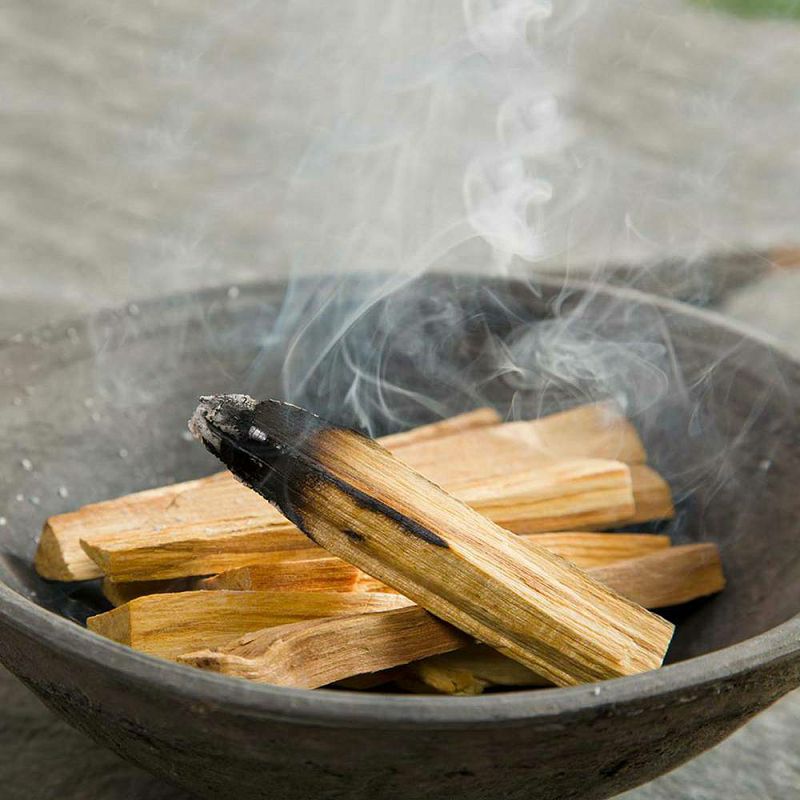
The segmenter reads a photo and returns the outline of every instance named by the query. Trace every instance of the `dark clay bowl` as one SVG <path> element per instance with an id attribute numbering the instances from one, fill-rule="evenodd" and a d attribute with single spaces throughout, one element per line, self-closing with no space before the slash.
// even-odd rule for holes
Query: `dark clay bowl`
<path id="1" fill-rule="evenodd" d="M 608 395 L 626 404 L 659 468 L 670 480 L 681 511 L 668 528 L 678 542 L 710 539 L 720 543 L 730 586 L 720 596 L 669 612 L 680 625 L 665 669 L 646 674 L 579 688 L 523 691 L 459 698 L 283 689 L 226 679 L 144 656 L 92 634 L 76 623 L 96 603 L 94 586 L 67 587 L 39 582 L 28 568 L 44 517 L 87 502 L 214 471 L 217 464 L 181 434 L 199 393 L 234 391 L 281 396 L 282 329 L 295 324 L 278 314 L 284 287 L 266 285 L 168 300 L 107 314 L 7 343 L 0 351 L 2 426 L 0 568 L 0 660 L 59 714 L 123 756 L 204 798 L 313 798 L 461 798 L 605 798 L 647 781 L 714 745 L 800 682 L 800 548 L 797 543 L 800 368 L 788 357 L 712 314 L 631 292 L 517 283 L 429 277 L 404 286 L 387 298 L 361 278 L 347 290 L 372 296 L 370 308 L 318 362 L 310 358 L 324 338 L 303 336 L 292 341 L 287 378 L 292 397 L 348 424 L 372 416 L 376 433 L 489 401 L 511 415 L 529 416 Z M 374 374 L 391 375 L 404 391 L 375 391 L 367 379 L 360 404 L 344 404 L 355 353 Z M 335 304 L 327 301 L 313 324 L 322 327 Z M 305 362 L 318 364 L 308 380 L 298 379 Z"/>

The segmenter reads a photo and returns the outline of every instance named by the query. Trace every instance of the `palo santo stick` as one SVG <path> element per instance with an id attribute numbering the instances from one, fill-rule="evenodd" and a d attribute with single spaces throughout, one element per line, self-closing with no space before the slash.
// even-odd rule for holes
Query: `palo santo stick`
<path id="1" fill-rule="evenodd" d="M 721 591 L 726 584 L 717 546 L 712 543 L 699 543 L 673 547 L 641 557 L 591 569 L 590 573 L 594 578 L 639 604 L 652 609 L 680 604 Z"/>
<path id="2" fill-rule="evenodd" d="M 430 615 L 420 610 L 406 609 L 403 618 L 402 647 L 388 640 L 393 634 L 391 628 L 383 628 L 373 614 L 328 621 L 323 625 L 313 624 L 256 632 L 216 650 L 209 648 L 180 657 L 181 662 L 218 672 L 281 685 L 312 687 L 308 676 L 340 680 L 373 669 L 386 670 L 414 660 L 400 676 L 400 684 L 418 690 L 423 684 L 430 691 L 457 694 L 478 694 L 488 686 L 540 686 L 550 684 L 542 675 L 489 647 L 476 645 L 456 650 L 446 639 L 442 649 L 425 659 L 412 654 L 436 647 L 437 639 L 428 640 Z M 591 569 L 588 574 L 629 599 L 656 607 L 686 602 L 721 590 L 725 585 L 717 547 L 711 543 L 673 547 L 613 565 Z M 382 654 L 378 662 L 363 660 L 362 647 L 368 647 Z M 320 646 L 328 641 L 335 642 L 332 653 Z M 318 630 L 324 630 L 325 639 L 315 639 Z M 391 673 L 384 680 L 398 679 L 398 673 Z M 321 647 L 315 652 L 310 648 L 312 641 Z"/>
<path id="3" fill-rule="evenodd" d="M 263 554 L 278 550 L 307 549 L 313 545 L 295 526 L 257 496 L 249 492 L 262 506 L 260 514 L 242 518 L 224 518 L 224 504 L 218 494 L 214 521 L 208 520 L 139 531 L 128 530 L 117 534 L 106 533 L 98 537 L 86 534 L 83 547 L 105 574 L 116 582 L 162 579 L 220 572 L 251 564 Z M 482 483 L 472 482 L 456 488 L 452 494 L 493 520 L 517 532 L 535 532 L 593 524 L 600 525 L 628 519 L 635 511 L 629 466 L 618 462 L 590 459 L 546 464 L 535 471 L 495 477 Z"/>
<path id="4" fill-rule="evenodd" d="M 282 551 L 260 555 L 260 560 L 258 564 L 231 570 L 204 579 L 195 577 L 160 580 L 149 580 L 117 583 L 106 577 L 102 583 L 103 595 L 115 606 L 119 606 L 139 597 L 152 594 L 203 589 L 294 591 L 373 591 L 373 588 L 360 588 L 355 584 L 363 574 L 356 568 L 332 556 L 321 548 L 315 546 L 306 550 Z M 379 590 L 393 592 L 384 586 Z"/>
<path id="5" fill-rule="evenodd" d="M 336 428 L 300 408 L 271 401 L 258 403 L 243 395 L 230 395 L 203 399 L 191 422 L 192 431 L 240 479 L 280 506 L 283 513 L 319 544 L 397 590 L 437 616 L 517 660 L 560 686 L 633 674 L 660 666 L 672 635 L 673 625 L 606 589 L 570 563 L 545 550 L 522 542 L 410 469 L 376 443 L 352 431 Z"/>
<path id="6" fill-rule="evenodd" d="M 45 524 L 35 558 L 35 566 L 40 575 L 48 579 L 67 581 L 86 580 L 102 576 L 102 572 L 81 547 L 80 539 L 89 532 L 96 537 L 128 531 L 148 529 L 157 530 L 171 524 L 178 525 L 194 522 L 214 521 L 213 508 L 224 507 L 228 518 L 237 519 L 254 514 L 263 515 L 262 503 L 255 503 L 252 494 L 239 484 L 229 472 L 225 471 L 208 477 L 157 488 L 85 506 L 75 511 L 51 517 Z M 480 408 L 442 421 L 421 426 L 405 432 L 388 436 L 380 441 L 398 453 L 408 446 L 499 423 L 500 417 L 493 409 Z"/>
<path id="7" fill-rule="evenodd" d="M 98 570 L 116 582 L 169 579 L 185 576 L 213 574 L 252 563 L 266 554 L 291 550 L 306 552 L 314 548 L 313 544 L 303 537 L 294 525 L 273 509 L 271 513 L 240 519 L 216 519 L 205 524 L 192 523 L 172 526 L 159 531 L 149 529 L 108 534 L 83 540 L 82 545 Z"/>
<path id="8" fill-rule="evenodd" d="M 410 601 L 399 595 L 372 593 L 191 591 L 171 594 L 158 594 L 140 597 L 111 611 L 87 619 L 87 627 L 94 632 L 148 654 L 173 659 L 180 654 L 197 648 L 221 646 L 247 632 L 309 619 L 376 612 L 406 607 Z"/>
<path id="9" fill-rule="evenodd" d="M 598 533 L 576 532 L 557 532 L 518 537 L 522 541 L 544 548 L 584 569 L 615 564 L 620 561 L 639 558 L 650 554 L 664 551 L 671 546 L 670 536 L 644 533 Z"/>
<path id="10" fill-rule="evenodd" d="M 180 663 L 256 681 L 297 688 L 315 688 L 355 675 L 383 670 L 418 658 L 459 648 L 470 642 L 468 636 L 417 607 L 330 619 L 317 619 L 248 634 L 224 649 L 209 649 L 177 656 Z"/>
<path id="11" fill-rule="evenodd" d="M 150 543 L 169 542 L 176 550 L 174 561 L 178 561 L 195 540 L 223 534 L 228 525 L 243 536 L 257 528 L 257 520 L 267 515 L 265 526 L 279 525 L 280 515 L 263 509 L 249 491 L 226 472 L 207 478 L 147 491 L 87 506 L 76 511 L 49 518 L 44 528 L 36 555 L 36 570 L 45 578 L 70 581 L 99 577 L 103 572 L 80 546 L 81 537 L 94 546 L 102 545 L 105 535 L 113 539 L 124 533 L 153 537 Z M 484 409 L 386 438 L 395 442 L 391 449 L 425 475 L 425 465 L 439 465 L 429 477 L 447 488 L 446 472 L 455 462 L 463 465 L 452 479 L 461 481 L 488 477 L 490 465 L 495 476 L 509 474 L 511 461 L 516 458 L 517 471 L 528 470 L 535 464 L 570 458 L 601 458 L 636 463 L 644 460 L 644 450 L 634 427 L 608 404 L 599 404 L 577 408 L 537 420 L 496 425 L 493 414 Z M 480 430 L 478 421 L 497 432 L 478 448 L 472 440 Z M 179 570 L 170 572 L 169 577 L 190 574 Z M 204 572 L 217 572 L 227 567 L 217 566 Z M 181 547 L 182 536 L 190 543 L 188 548 Z M 244 546 L 240 539 L 233 547 Z M 227 564 L 231 568 L 244 563 Z M 431 435 L 433 428 L 440 438 Z"/>
<path id="12" fill-rule="evenodd" d="M 261 563 L 227 571 L 200 581 L 200 588 L 211 590 L 223 589 L 228 590 L 333 591 L 347 592 L 356 591 L 358 581 L 365 574 L 355 567 L 328 553 L 327 557 Z M 387 587 L 381 586 L 380 591 L 393 591 Z"/>
<path id="13" fill-rule="evenodd" d="M 502 422 L 500 415 L 493 409 L 486 407 L 467 412 L 436 422 L 420 426 L 401 432 L 384 436 L 379 439 L 382 445 L 393 452 L 398 452 L 402 448 L 434 440 L 484 427 L 494 426 Z"/>
<path id="14" fill-rule="evenodd" d="M 263 561 L 235 569 L 201 580 L 199 586 L 206 589 L 249 590 L 342 591 L 394 591 L 389 587 L 319 547 L 314 551 L 289 551 L 285 553 L 266 554 Z M 670 547 L 669 536 L 650 534 L 612 534 L 577 532 L 552 533 L 520 536 L 521 541 L 543 547 L 583 568 L 605 565 L 659 551 Z M 114 584 L 123 587 L 128 584 Z"/>
<path id="15" fill-rule="evenodd" d="M 443 484 L 451 494 L 502 527 L 519 534 L 605 526 L 629 519 L 635 514 L 635 501 L 630 468 L 621 462 L 588 459 L 556 462 L 523 472 L 513 472 L 492 477 L 480 477 L 461 484 Z"/>
<path id="16" fill-rule="evenodd" d="M 206 491 L 212 491 L 225 475 L 224 483 L 229 483 L 231 479 L 230 473 L 225 472 L 205 478 L 139 492 L 134 494 L 85 506 L 75 511 L 53 516 L 48 519 L 44 526 L 35 557 L 35 568 L 42 577 L 53 580 L 74 581 L 93 579 L 101 576 L 102 572 L 83 550 L 80 543 L 81 535 L 90 530 L 96 535 L 119 532 L 147 524 L 150 519 L 156 520 L 170 514 L 177 498 L 183 494 L 189 496 L 202 486 Z"/>
<path id="17" fill-rule="evenodd" d="M 456 486 L 463 482 L 500 476 L 561 460 L 590 458 L 609 459 L 631 464 L 646 462 L 646 452 L 634 426 L 610 404 L 599 403 L 580 407 L 532 421 L 517 421 L 467 432 L 438 441 L 424 442 L 397 455 L 408 465 L 439 485 Z"/>

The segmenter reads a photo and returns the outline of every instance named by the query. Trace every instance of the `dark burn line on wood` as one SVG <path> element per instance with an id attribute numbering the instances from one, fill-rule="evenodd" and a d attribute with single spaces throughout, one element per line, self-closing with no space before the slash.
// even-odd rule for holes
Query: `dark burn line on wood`
<path id="1" fill-rule="evenodd" d="M 209 408 L 213 400 L 202 402 L 194 416 L 203 415 L 204 425 L 193 424 L 193 430 L 210 452 L 222 460 L 235 476 L 282 511 L 286 517 L 306 534 L 312 541 L 316 541 L 304 519 L 314 494 L 314 484 L 321 481 L 334 486 L 359 506 L 392 520 L 405 532 L 433 546 L 449 548 L 447 541 L 434 532 L 374 497 L 359 490 L 331 473 L 319 459 L 313 439 L 328 430 L 346 430 L 349 435 L 371 445 L 376 444 L 356 431 L 338 428 L 314 415 L 292 406 L 273 401 L 264 401 L 254 405 L 237 405 L 227 397 L 214 408 Z M 344 532 L 352 542 L 362 543 L 366 540 L 363 534 L 350 530 Z M 222 424 L 209 416 L 225 414 Z M 254 428 L 262 435 L 255 437 L 251 434 Z"/>
<path id="2" fill-rule="evenodd" d="M 362 508 L 379 514 L 392 520 L 404 531 L 434 546 L 445 548 L 449 547 L 447 541 L 429 529 L 406 516 L 374 497 L 359 490 L 327 472 L 324 468 L 320 467 L 320 471 L 328 481 L 335 485 L 352 499 Z"/>

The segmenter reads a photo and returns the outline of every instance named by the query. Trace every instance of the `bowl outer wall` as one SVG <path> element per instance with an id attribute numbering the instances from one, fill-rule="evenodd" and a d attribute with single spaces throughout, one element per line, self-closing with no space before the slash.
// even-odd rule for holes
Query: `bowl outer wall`
<path id="1" fill-rule="evenodd" d="M 45 610 L 0 584 L 0 658 L 48 703 L 89 732 L 137 762 L 203 794 L 227 785 L 227 775 L 207 776 L 196 760 L 184 761 L 170 746 L 170 731 L 191 730 L 195 752 L 203 752 L 202 739 L 218 722 L 236 747 L 243 747 L 232 728 L 256 730 L 287 727 L 309 734 L 322 754 L 318 764 L 311 758 L 302 787 L 316 784 L 321 796 L 337 796 L 336 777 L 331 775 L 330 751 L 316 739 L 321 729 L 364 731 L 369 737 L 360 744 L 370 746 L 369 732 L 384 731 L 388 744 L 367 771 L 373 776 L 390 766 L 389 752 L 400 745 L 413 752 L 415 741 L 431 749 L 427 734 L 465 732 L 461 753 L 439 752 L 436 760 L 442 769 L 475 759 L 476 731 L 516 729 L 515 740 L 539 753 L 532 764 L 508 770 L 488 783 L 466 765 L 445 779 L 439 773 L 429 785 L 415 777 L 420 797 L 438 797 L 443 782 L 466 797 L 478 797 L 506 780 L 505 796 L 515 796 L 526 769 L 534 769 L 540 797 L 604 797 L 648 779 L 715 743 L 771 702 L 800 683 L 800 617 L 795 617 L 763 634 L 727 648 L 639 676 L 566 690 L 527 691 L 473 698 L 396 697 L 345 692 L 289 690 L 229 680 L 144 656 L 97 636 Z M 595 763 L 572 753 L 572 777 L 558 777 L 558 770 L 545 781 L 543 763 L 559 757 L 558 744 L 566 734 L 597 750 Z M 675 313 L 696 315 L 743 336 L 742 331 L 711 314 L 648 298 Z M 505 769 L 503 756 L 510 746 L 503 734 L 494 753 L 484 740 L 482 749 L 499 770 Z M 604 735 L 614 735 L 620 720 L 627 720 L 629 733 L 618 737 L 613 750 L 603 746 Z M 222 746 L 218 757 L 231 760 L 233 753 Z M 624 291 L 636 302 L 639 293 Z M 394 774 L 398 791 L 404 782 Z"/>

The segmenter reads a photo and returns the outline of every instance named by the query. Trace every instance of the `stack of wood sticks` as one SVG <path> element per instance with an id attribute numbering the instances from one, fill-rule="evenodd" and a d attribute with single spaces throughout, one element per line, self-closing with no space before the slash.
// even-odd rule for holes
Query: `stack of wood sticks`
<path id="1" fill-rule="evenodd" d="M 101 502 L 47 520 L 35 559 L 40 575 L 56 581 L 100 580 L 112 610 L 88 619 L 90 630 L 148 654 L 227 675 L 284 686 L 310 688 L 330 686 L 464 695 L 501 687 L 563 686 L 633 674 L 660 666 L 672 635 L 672 625 L 651 611 L 719 592 L 725 584 L 717 548 L 708 543 L 673 546 L 668 536 L 629 531 L 645 521 L 670 519 L 674 512 L 669 486 L 650 465 L 635 427 L 608 404 L 591 404 L 530 421 L 503 422 L 492 409 L 481 409 L 374 441 L 331 425 L 296 407 L 236 395 L 204 399 L 191 423 L 195 435 L 232 471 Z"/>

